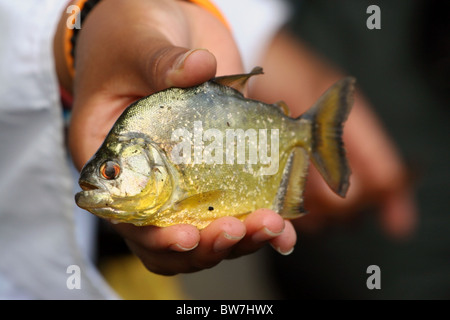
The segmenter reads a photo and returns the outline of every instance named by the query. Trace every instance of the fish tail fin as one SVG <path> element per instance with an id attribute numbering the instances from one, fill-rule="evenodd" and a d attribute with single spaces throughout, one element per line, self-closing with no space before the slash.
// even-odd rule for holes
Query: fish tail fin
<path id="1" fill-rule="evenodd" d="M 324 93 L 319 99 L 314 106 L 301 116 L 300 115 L 299 120 L 309 120 L 311 123 L 311 160 L 329 186 L 334 192 L 344 198 L 349 186 L 349 179 L 351 172 L 347 161 L 342 138 L 343 128 L 343 124 L 346 120 L 353 104 L 353 96 L 355 79 L 351 77 L 347 77 L 337 82 Z"/>

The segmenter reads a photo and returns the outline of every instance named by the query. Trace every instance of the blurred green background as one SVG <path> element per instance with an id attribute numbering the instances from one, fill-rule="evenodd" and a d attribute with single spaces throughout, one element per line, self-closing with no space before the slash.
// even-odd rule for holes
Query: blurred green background
<path id="1" fill-rule="evenodd" d="M 450 299 L 450 169 L 449 91 L 450 87 L 450 1 L 407 1 L 321 0 L 291 1 L 296 12 L 289 27 L 299 37 L 321 54 L 350 74 L 357 78 L 359 87 L 368 99 L 402 153 L 416 179 L 416 188 L 420 214 L 419 226 L 413 238 L 405 242 L 397 242 L 390 239 L 379 229 L 373 212 L 363 212 L 360 219 L 353 224 L 331 228 L 315 236 L 299 235 L 299 241 L 293 254 L 284 259 L 271 255 L 271 271 L 280 297 L 289 298 L 354 299 Z M 381 290 L 368 290 L 366 286 L 366 268 L 373 263 L 381 268 Z M 369 5 L 378 5 L 381 11 L 381 30 L 369 30 L 365 24 L 370 15 L 365 12 Z"/>

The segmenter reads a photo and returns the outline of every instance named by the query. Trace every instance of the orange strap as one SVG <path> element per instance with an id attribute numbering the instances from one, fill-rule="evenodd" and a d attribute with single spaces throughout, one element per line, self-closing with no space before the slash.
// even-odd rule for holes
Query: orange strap
<path id="1" fill-rule="evenodd" d="M 65 27 L 66 31 L 64 35 L 64 53 L 67 67 L 72 78 L 73 78 L 75 73 L 73 56 L 71 52 L 73 50 L 71 41 L 74 31 L 75 30 Z M 187 0 L 207 10 L 222 22 L 229 29 L 229 25 L 224 16 L 212 2 L 208 0 Z M 77 6 L 82 10 L 85 4 L 89 0 L 79 0 L 72 4 Z"/>
<path id="2" fill-rule="evenodd" d="M 202 7 L 211 13 L 217 18 L 228 28 L 229 28 L 229 24 L 227 20 L 226 20 L 224 16 L 216 6 L 209 0 L 187 0 L 193 3 Z"/>
<path id="3" fill-rule="evenodd" d="M 71 52 L 73 48 L 72 49 L 72 45 L 71 40 L 75 29 L 71 29 L 66 26 L 64 36 L 64 53 L 67 67 L 72 78 L 74 77 L 75 70 L 74 69 L 74 60 L 73 56 Z M 80 13 L 84 5 L 87 0 L 79 0 L 72 4 L 76 6 L 80 9 Z"/>

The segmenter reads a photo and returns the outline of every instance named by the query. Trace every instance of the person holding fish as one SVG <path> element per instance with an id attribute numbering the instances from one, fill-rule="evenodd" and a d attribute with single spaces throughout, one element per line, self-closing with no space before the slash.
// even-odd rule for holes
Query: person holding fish
<path id="1" fill-rule="evenodd" d="M 70 66 L 66 65 L 62 56 L 57 62 L 60 79 L 67 89 L 73 88 L 75 98 L 69 140 L 73 158 L 79 170 L 98 148 L 123 109 L 137 99 L 170 87 L 190 87 L 204 82 L 218 75 L 243 74 L 243 68 L 238 51 L 224 19 L 217 11 L 186 1 L 136 1 L 131 3 L 111 0 L 98 3 L 83 25 L 85 32 L 80 32 L 75 47 L 75 79 L 70 78 Z M 120 224 L 115 227 L 126 239 L 131 248 L 140 256 L 147 268 L 158 273 L 169 274 L 193 271 L 212 266 L 224 259 L 250 253 L 268 242 L 283 255 L 292 251 L 296 240 L 295 230 L 291 222 L 271 210 L 261 209 L 247 215 L 242 221 L 234 217 L 222 217 L 211 222 L 207 227 L 200 231 L 195 226 L 183 224 L 183 218 L 175 225 L 164 228 L 150 227 L 137 227 L 130 224 Z M 378 169 L 370 174 L 374 191 L 402 189 L 404 184 L 392 185 L 397 172 L 402 172 L 388 141 L 374 122 L 372 136 L 386 152 L 382 153 L 385 158 L 391 155 L 390 179 L 383 180 Z M 317 187 L 315 199 L 321 210 L 342 206 L 349 211 L 348 203 L 364 201 L 357 198 L 358 187 L 356 183 L 350 201 L 337 200 L 328 193 L 323 197 L 321 187 Z M 315 162 L 317 167 L 324 177 L 336 180 L 335 185 L 345 183 L 348 178 L 336 176 L 337 171 L 350 172 L 345 163 L 331 164 L 329 169 L 322 163 L 336 156 L 328 151 L 323 152 L 329 156 Z M 395 219 L 402 219 L 388 214 L 385 218 L 387 228 L 403 228 Z M 355 112 L 360 119 L 369 120 L 372 115 L 361 106 Z M 216 197 L 222 201 L 237 201 L 222 195 Z M 87 191 L 97 187 L 83 183 Z M 352 152 L 357 155 L 359 146 L 352 146 Z M 346 186 L 341 191 L 341 195 L 345 195 Z M 364 160 L 378 162 L 375 158 Z M 272 81 L 266 75 L 266 82 Z M 114 16 L 114 20 L 105 17 Z"/>
<path id="2" fill-rule="evenodd" d="M 207 81 L 216 75 L 237 74 L 244 73 L 239 53 L 225 24 L 203 7 L 182 1 L 129 2 L 117 1 L 104 1 L 97 4 L 85 21 L 76 43 L 75 60 L 75 77 L 73 81 L 61 50 L 57 63 L 60 81 L 69 91 L 73 85 L 74 102 L 69 140 L 75 165 L 80 169 L 98 148 L 116 119 L 127 105 L 139 98 L 169 87 L 187 87 Z M 296 234 L 292 224 L 271 210 L 259 210 L 248 216 L 244 222 L 234 217 L 224 217 L 216 220 L 200 232 L 194 225 L 180 224 L 165 228 L 141 227 L 125 224 L 116 225 L 116 229 L 126 238 L 129 245 L 142 259 L 148 268 L 157 273 L 170 274 L 193 271 L 215 265 L 225 258 L 235 257 L 255 251 L 268 242 L 282 254 L 287 254 L 292 250 L 296 240 Z M 112 11 L 123 12 L 113 20 L 104 18 Z M 62 43 L 55 42 L 55 49 L 63 45 L 64 34 L 55 37 Z M 135 41 L 126 46 L 114 46 L 121 41 Z M 203 29 L 207 26 L 211 36 L 205 36 Z M 136 18 L 141 22 L 132 24 L 127 20 Z M 166 14 L 168 19 L 156 24 Z M 138 32 L 140 28 L 147 28 L 148 32 Z M 109 39 L 108 34 L 112 34 L 115 39 Z M 94 70 L 104 70 L 100 75 Z M 187 48 L 209 48 L 207 50 Z M 167 25 L 171 25 L 170 30 L 165 29 Z M 65 18 L 59 23 L 66 24 Z M 124 30 L 116 33 L 117 28 Z M 58 50 L 54 53 L 58 59 Z M 97 45 L 91 46 L 93 40 Z"/>
<path id="3" fill-rule="evenodd" d="M 326 89 L 330 88 L 310 111 L 297 105 L 290 112 L 284 103 L 273 104 L 257 103 L 241 118 L 237 117 L 240 111 L 230 100 L 242 105 L 251 103 L 232 86 L 260 99 L 269 99 L 270 83 L 278 90 L 284 82 L 290 91 L 305 84 L 288 71 L 282 77 L 273 71 L 273 59 L 267 60 L 267 74 L 247 92 L 244 85 L 250 74 L 245 73 L 238 48 L 225 18 L 208 0 L 131 0 L 75 1 L 54 8 L 52 1 L 43 1 L 38 8 L 30 3 L 21 9 L 9 3 L 4 9 L 31 15 L 20 20 L 16 34 L 40 35 L 45 48 L 33 57 L 34 68 L 24 69 L 29 62 L 23 52 L 33 47 L 12 47 L 10 59 L 17 59 L 15 72 L 1 78 L 3 87 L 14 93 L 29 87 L 26 95 L 10 95 L 2 101 L 0 129 L 16 134 L 1 134 L 2 144 L 9 152 L 2 152 L 1 219 L 0 237 L 10 250 L 0 250 L 0 278 L 7 295 L 26 297 L 55 297 L 54 291 L 43 292 L 43 288 L 56 288 L 65 275 L 61 268 L 83 263 L 74 239 L 72 212 L 74 205 L 68 161 L 63 150 L 62 119 L 57 111 L 57 80 L 74 98 L 68 141 L 73 162 L 78 170 L 86 169 L 79 182 L 83 190 L 77 197 L 77 202 L 88 210 L 103 213 L 131 212 L 127 197 L 146 192 L 146 198 L 134 203 L 139 214 L 155 208 L 164 216 L 147 226 L 134 216 L 128 222 L 113 225 L 149 271 L 167 275 L 196 271 L 211 267 L 223 260 L 253 253 L 268 243 L 282 255 L 290 254 L 297 240 L 293 218 L 303 213 L 303 189 L 310 158 L 319 173 L 309 175 L 304 208 L 325 222 L 330 218 L 329 212 L 350 213 L 357 207 L 369 201 L 382 204 L 386 229 L 395 235 L 404 235 L 412 229 L 415 216 L 403 209 L 411 204 L 408 187 L 404 182 L 402 164 L 388 139 L 358 98 L 345 129 L 344 141 L 348 148 L 349 167 L 342 147 L 341 130 L 352 105 L 353 79 L 347 78 L 331 86 L 338 77 L 336 72 L 323 72 L 313 80 L 318 86 L 311 93 L 316 101 Z M 250 165 L 238 164 L 255 178 L 249 184 L 235 172 L 224 169 L 221 176 L 213 176 L 213 166 L 196 172 L 197 167 L 176 165 L 167 158 L 174 146 L 134 127 L 142 118 L 129 109 L 134 122 L 115 122 L 132 102 L 147 111 L 144 97 L 162 97 L 158 105 L 153 105 L 148 110 L 159 114 L 149 129 L 167 129 L 164 122 L 178 117 L 184 121 L 194 121 L 194 111 L 210 112 L 203 122 L 220 120 L 224 130 L 241 129 L 248 119 L 265 123 L 278 122 L 280 130 L 280 154 L 277 174 L 257 176 Z M 229 114 L 221 114 L 220 108 L 210 109 L 181 108 L 175 101 L 200 90 L 208 102 L 217 96 Z M 69 28 L 67 8 L 71 5 L 80 6 L 83 19 L 80 30 Z M 100 292 L 98 282 L 83 283 L 89 297 L 111 297 L 110 292 Z M 37 278 L 26 271 L 30 264 L 42 271 Z M 57 297 L 79 297 L 76 290 L 66 291 Z M 137 182 L 127 188 L 118 183 L 124 179 Z M 114 223 L 125 221 L 118 215 L 107 218 Z M 172 219 L 176 212 L 186 213 L 185 219 Z M 280 49 L 291 40 L 278 37 Z M 344 196 L 348 190 L 349 201 L 338 199 L 334 193 Z M 324 71 L 326 67 L 315 60 L 314 67 Z M 27 117 L 18 113 L 23 109 L 36 117 Z M 234 186 L 239 186 L 231 194 L 223 186 Z M 18 237 L 25 231 L 34 241 Z M 24 193 L 17 193 L 11 186 L 18 185 Z M 292 141 L 282 134 L 292 130 Z M 35 12 L 49 16 L 43 22 Z M 13 37 L 5 33 L 5 39 L 14 43 Z M 29 24 L 42 27 L 31 31 Z M 255 125 L 255 133 L 265 129 Z M 29 292 L 15 292 L 30 287 Z"/>

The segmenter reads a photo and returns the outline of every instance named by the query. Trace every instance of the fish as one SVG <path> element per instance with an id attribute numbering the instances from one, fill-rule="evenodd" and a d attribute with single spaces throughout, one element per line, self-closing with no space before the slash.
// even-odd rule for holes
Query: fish
<path id="1" fill-rule="evenodd" d="M 231 216 L 244 220 L 247 215 L 260 208 L 267 208 L 275 211 L 286 219 L 295 219 L 305 214 L 303 195 L 310 162 L 315 166 L 330 188 L 339 196 L 346 197 L 351 173 L 342 139 L 343 127 L 352 107 L 355 80 L 352 76 L 341 79 L 328 89 L 313 106 L 296 119 L 289 116 L 289 109 L 284 102 L 270 104 L 247 98 L 242 93 L 249 78 L 263 73 L 262 68 L 256 67 L 250 73 L 218 77 L 193 87 L 185 88 L 169 88 L 140 99 L 128 106 L 116 121 L 98 150 L 81 170 L 79 184 L 82 190 L 75 195 L 76 205 L 113 223 L 129 223 L 139 226 L 151 225 L 161 227 L 179 224 L 191 224 L 201 230 L 220 217 Z"/>

